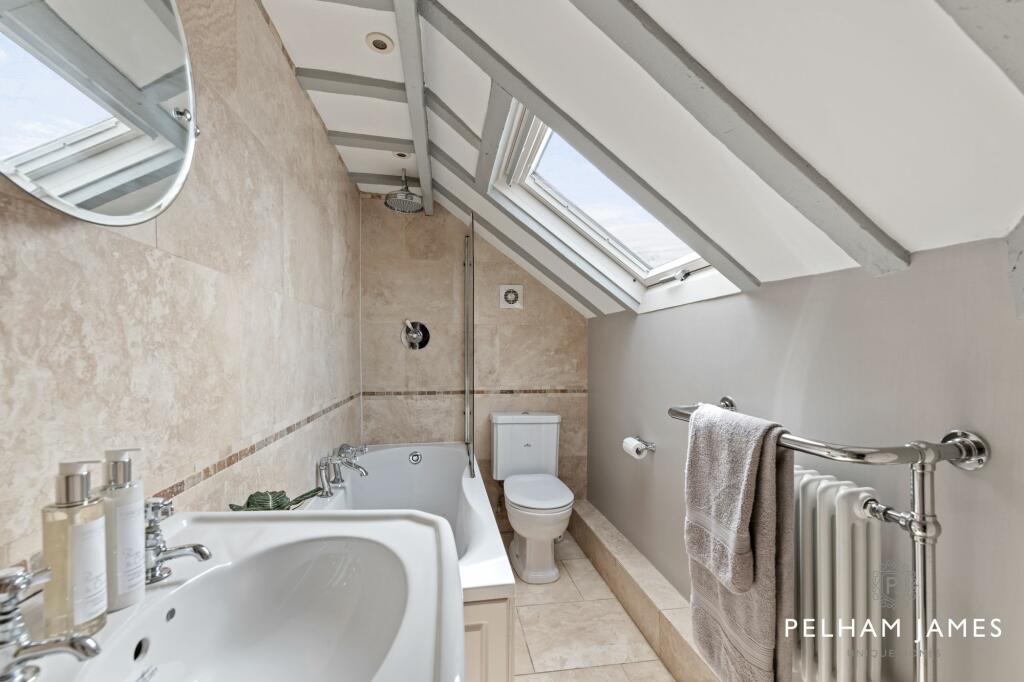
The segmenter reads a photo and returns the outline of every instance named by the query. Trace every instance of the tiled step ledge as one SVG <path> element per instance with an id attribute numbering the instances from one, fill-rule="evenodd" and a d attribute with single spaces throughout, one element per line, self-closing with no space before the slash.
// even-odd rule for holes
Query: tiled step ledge
<path id="1" fill-rule="evenodd" d="M 569 529 L 573 537 L 604 579 L 672 675 L 680 682 L 717 682 L 717 678 L 700 656 L 693 644 L 689 603 L 630 541 L 587 501 L 582 500 L 575 503 Z"/>

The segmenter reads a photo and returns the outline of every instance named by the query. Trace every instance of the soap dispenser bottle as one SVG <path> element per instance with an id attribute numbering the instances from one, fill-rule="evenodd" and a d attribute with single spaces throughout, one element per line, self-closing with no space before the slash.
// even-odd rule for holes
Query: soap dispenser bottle
<path id="1" fill-rule="evenodd" d="M 107 597 L 105 524 L 102 500 L 90 496 L 90 477 L 88 465 L 96 462 L 60 462 L 56 485 L 56 502 L 43 508 L 43 560 L 52 572 L 52 579 L 44 588 L 44 621 L 48 637 L 71 634 L 90 635 L 98 631 L 106 622 Z"/>
<path id="2" fill-rule="evenodd" d="M 106 536 L 107 595 L 109 612 L 120 610 L 140 601 L 145 594 L 145 533 L 143 488 L 140 482 L 132 479 L 132 465 L 131 454 L 140 449 L 125 449 L 107 450 L 105 454 L 105 484 L 100 490 L 103 500 Z"/>

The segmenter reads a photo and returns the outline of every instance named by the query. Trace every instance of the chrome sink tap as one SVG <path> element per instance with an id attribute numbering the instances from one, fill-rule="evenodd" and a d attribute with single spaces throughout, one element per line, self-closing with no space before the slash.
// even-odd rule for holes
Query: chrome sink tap
<path id="1" fill-rule="evenodd" d="M 32 591 L 51 580 L 51 572 L 47 568 L 33 573 L 18 566 L 0 570 L 0 652 L 6 653 L 7 648 L 12 649 L 7 664 L 0 672 L 0 682 L 32 682 L 38 679 L 41 671 L 38 666 L 28 664 L 32 661 L 54 654 L 65 653 L 74 656 L 80 661 L 95 657 L 101 652 L 94 638 L 83 636 L 62 636 L 39 641 L 31 641 L 21 610 L 21 604 L 36 593 Z"/>
<path id="2" fill-rule="evenodd" d="M 145 542 L 146 584 L 150 585 L 163 581 L 172 574 L 170 567 L 163 565 L 168 561 L 182 557 L 192 557 L 199 561 L 208 561 L 213 555 L 205 545 L 199 544 L 185 545 L 171 548 L 167 548 L 160 522 L 173 514 L 172 501 L 159 498 L 150 498 L 145 505 L 146 517 Z"/>

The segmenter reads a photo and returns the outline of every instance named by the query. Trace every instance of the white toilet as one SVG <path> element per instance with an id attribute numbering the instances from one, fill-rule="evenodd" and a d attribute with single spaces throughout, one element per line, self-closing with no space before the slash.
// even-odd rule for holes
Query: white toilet
<path id="1" fill-rule="evenodd" d="M 492 463 L 494 480 L 504 480 L 504 497 L 509 520 L 515 532 L 509 553 L 513 568 L 523 581 L 529 583 L 549 583 L 558 579 L 559 573 L 554 556 L 554 540 L 564 533 L 568 526 L 574 499 L 572 491 L 557 477 L 560 416 L 552 413 L 534 412 L 492 413 Z"/>

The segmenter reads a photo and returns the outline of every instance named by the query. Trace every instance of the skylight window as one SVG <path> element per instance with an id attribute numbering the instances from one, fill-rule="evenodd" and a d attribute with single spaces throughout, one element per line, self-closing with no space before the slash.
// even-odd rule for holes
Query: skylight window
<path id="1" fill-rule="evenodd" d="M 532 178 L 562 203 L 563 207 L 578 214 L 606 241 L 645 270 L 651 271 L 694 254 L 693 250 L 645 210 L 559 136 L 552 131 L 540 153 Z"/>
<path id="2" fill-rule="evenodd" d="M 640 205 L 566 141 L 533 115 L 524 111 L 505 163 L 505 175 L 510 187 L 517 184 L 558 216 L 563 223 L 609 255 L 637 281 L 649 287 L 671 278 L 681 271 L 691 272 L 708 265 L 690 247 Z"/>

